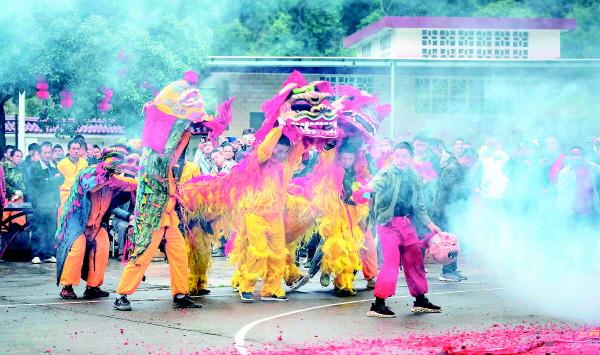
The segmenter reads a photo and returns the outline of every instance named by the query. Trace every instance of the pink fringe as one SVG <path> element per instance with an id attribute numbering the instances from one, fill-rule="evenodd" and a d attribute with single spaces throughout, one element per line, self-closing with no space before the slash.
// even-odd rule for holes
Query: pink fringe
<path id="1" fill-rule="evenodd" d="M 236 230 L 232 231 L 226 244 L 224 250 L 225 255 L 227 256 L 231 253 L 233 249 L 235 244 L 235 240 L 237 236 L 237 232 L 235 231 Z"/>

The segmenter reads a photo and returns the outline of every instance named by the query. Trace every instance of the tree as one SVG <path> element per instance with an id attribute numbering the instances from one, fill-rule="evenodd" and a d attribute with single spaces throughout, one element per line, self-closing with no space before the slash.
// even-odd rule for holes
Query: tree
<path id="1" fill-rule="evenodd" d="M 37 77 L 43 77 L 49 84 L 50 99 L 45 103 L 41 116 L 46 119 L 45 124 L 59 124 L 62 134 L 71 135 L 81 125 L 93 118 L 107 119 L 137 131 L 141 124 L 140 115 L 143 104 L 152 98 L 155 92 L 168 82 L 181 78 L 183 72 L 191 69 L 198 70 L 202 68 L 209 41 L 209 33 L 203 22 L 198 20 L 205 12 L 201 2 L 190 4 L 183 1 L 169 5 L 169 11 L 157 12 L 155 6 L 165 7 L 161 3 L 153 1 L 142 4 L 125 4 L 115 1 L 96 3 L 59 1 L 57 6 L 39 6 L 35 3 L 26 2 L 8 5 L 0 17 L 0 38 L 4 39 L 0 60 L 0 146 L 5 147 L 4 123 L 5 119 L 4 104 L 23 89 L 30 98 L 37 92 L 34 87 Z M 105 87 L 114 91 L 110 110 L 102 113 L 97 106 Z M 73 107 L 65 110 L 58 104 L 60 91 L 66 89 L 73 93 Z M 65 117 L 75 118 L 70 124 L 66 124 Z M 150 22 L 148 14 L 155 14 Z"/>

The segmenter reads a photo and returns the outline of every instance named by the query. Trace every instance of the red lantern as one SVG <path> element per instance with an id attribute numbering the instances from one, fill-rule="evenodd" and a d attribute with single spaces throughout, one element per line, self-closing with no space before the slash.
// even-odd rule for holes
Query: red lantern
<path id="1" fill-rule="evenodd" d="M 104 96 L 98 104 L 97 106 L 100 111 L 103 112 L 109 111 L 111 107 L 110 103 L 113 95 L 113 91 L 109 88 L 104 88 L 102 91 Z"/>
<path id="2" fill-rule="evenodd" d="M 47 91 L 48 89 L 48 83 L 43 79 L 38 79 L 38 81 L 36 85 L 36 89 L 39 90 L 36 93 L 36 97 L 37 97 L 41 100 L 47 100 L 50 96 L 49 92 Z"/>
<path id="3" fill-rule="evenodd" d="M 67 90 L 64 90 L 60 92 L 60 98 L 61 96 L 60 105 L 64 108 L 71 108 L 73 104 L 72 95 L 72 93 Z"/>
<path id="4" fill-rule="evenodd" d="M 37 97 L 41 100 L 47 100 L 49 97 L 50 96 L 48 91 L 43 90 L 39 90 L 36 94 L 36 98 Z"/>

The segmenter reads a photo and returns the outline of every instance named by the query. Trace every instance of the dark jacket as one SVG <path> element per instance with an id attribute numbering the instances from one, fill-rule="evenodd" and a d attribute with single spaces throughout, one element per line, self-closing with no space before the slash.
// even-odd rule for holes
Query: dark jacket
<path id="1" fill-rule="evenodd" d="M 447 218 L 446 211 L 447 206 L 459 199 L 462 191 L 462 186 L 464 179 L 464 172 L 462 167 L 456 158 L 451 154 L 443 151 L 439 161 L 438 174 L 439 176 L 436 182 L 436 186 L 432 214 L 434 220 L 439 219 L 444 222 Z M 436 221 L 437 224 L 444 223 Z"/>
<path id="2" fill-rule="evenodd" d="M 23 171 L 20 166 L 16 166 L 14 163 L 10 162 L 4 166 L 5 173 L 6 193 L 7 199 L 12 200 L 17 193 L 22 193 L 24 196 L 25 188 L 25 179 Z"/>
<path id="3" fill-rule="evenodd" d="M 412 185 L 413 190 L 411 201 L 407 201 L 412 210 L 417 221 L 425 225 L 429 225 L 431 220 L 426 211 L 423 195 L 422 180 L 418 173 L 414 169 L 409 169 L 403 172 L 399 170 L 396 166 L 392 164 L 381 170 L 373 179 L 369 185 L 372 189 L 374 194 L 371 203 L 371 209 L 369 219 L 370 223 L 375 223 L 379 225 L 387 224 L 394 216 L 394 209 L 401 193 L 401 184 L 408 183 Z"/>
<path id="4" fill-rule="evenodd" d="M 31 163 L 28 184 L 28 189 L 27 193 L 34 207 L 38 206 L 48 208 L 55 208 L 59 206 L 59 186 L 63 183 L 64 178 L 59 172 L 53 163 L 44 164 L 41 160 Z"/>

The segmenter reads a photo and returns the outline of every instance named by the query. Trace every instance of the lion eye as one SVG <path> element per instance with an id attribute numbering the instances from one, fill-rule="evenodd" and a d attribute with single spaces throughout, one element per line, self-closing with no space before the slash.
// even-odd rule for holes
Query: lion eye
<path id="1" fill-rule="evenodd" d="M 305 101 L 298 101 L 300 102 L 296 102 L 291 105 L 291 109 L 295 111 L 310 111 L 312 107 L 312 105 Z"/>

